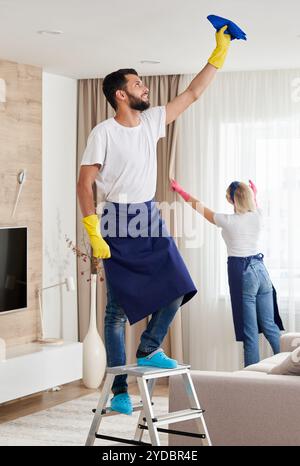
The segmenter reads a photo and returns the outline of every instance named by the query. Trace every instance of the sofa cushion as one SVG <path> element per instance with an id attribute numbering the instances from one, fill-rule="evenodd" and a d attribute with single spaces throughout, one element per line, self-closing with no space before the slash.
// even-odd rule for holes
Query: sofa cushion
<path id="1" fill-rule="evenodd" d="M 290 355 L 289 351 L 284 353 L 279 353 L 263 360 L 255 364 L 250 365 L 244 368 L 243 371 L 251 371 L 269 373 L 271 369 L 280 364 Z"/>
<path id="2" fill-rule="evenodd" d="M 269 370 L 268 374 L 287 375 L 300 375 L 300 347 L 297 347 L 297 348 L 286 356 L 283 361 L 273 367 Z"/>

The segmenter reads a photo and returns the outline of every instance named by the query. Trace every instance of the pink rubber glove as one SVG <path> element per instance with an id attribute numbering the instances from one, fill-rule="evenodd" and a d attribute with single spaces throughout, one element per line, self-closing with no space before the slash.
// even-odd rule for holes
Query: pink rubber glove
<path id="1" fill-rule="evenodd" d="M 183 189 L 176 181 L 177 180 L 171 180 L 171 184 L 170 185 L 172 190 L 176 192 L 186 201 L 188 201 L 189 200 L 191 196 L 186 192 Z"/>
<path id="2" fill-rule="evenodd" d="M 254 199 L 257 205 L 256 194 L 257 196 L 257 188 L 253 181 L 249 179 L 249 185 L 252 190 L 254 195 Z"/>

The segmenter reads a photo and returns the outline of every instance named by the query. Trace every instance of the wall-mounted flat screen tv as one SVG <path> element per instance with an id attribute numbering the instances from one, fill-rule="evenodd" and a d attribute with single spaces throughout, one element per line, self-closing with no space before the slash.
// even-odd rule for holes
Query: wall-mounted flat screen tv
<path id="1" fill-rule="evenodd" d="M 27 227 L 0 227 L 0 313 L 24 309 L 27 308 Z"/>

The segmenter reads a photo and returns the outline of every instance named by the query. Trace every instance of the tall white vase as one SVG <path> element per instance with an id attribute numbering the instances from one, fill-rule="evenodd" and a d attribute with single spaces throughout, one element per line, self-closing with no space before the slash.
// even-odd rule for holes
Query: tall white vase
<path id="1" fill-rule="evenodd" d="M 97 278 L 97 274 L 91 274 L 91 290 L 90 319 L 88 332 L 83 341 L 83 382 L 86 387 L 94 389 L 98 388 L 103 378 L 106 366 L 106 353 L 104 344 L 97 330 L 96 309 L 96 298 Z"/>

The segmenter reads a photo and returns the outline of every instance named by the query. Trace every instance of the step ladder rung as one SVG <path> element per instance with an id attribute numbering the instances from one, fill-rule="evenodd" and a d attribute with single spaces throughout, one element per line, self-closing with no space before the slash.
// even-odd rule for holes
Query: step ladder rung
<path id="1" fill-rule="evenodd" d="M 169 424 L 177 422 L 185 421 L 197 418 L 201 416 L 203 414 L 204 410 L 200 409 L 194 409 L 190 408 L 190 409 L 172 412 L 165 415 L 159 416 L 153 419 L 153 424 L 157 425 L 156 426 Z M 146 422 L 146 418 L 142 419 Z"/>
<path id="2" fill-rule="evenodd" d="M 131 375 L 137 377 L 142 377 L 148 379 L 154 378 L 167 377 L 176 375 L 180 375 L 188 372 L 191 366 L 184 364 L 180 364 L 175 368 L 171 369 L 167 369 L 159 368 L 152 366 L 139 366 L 136 364 L 130 364 L 132 365 L 123 366 L 107 367 L 107 374 L 117 375 L 126 374 Z"/>
<path id="3" fill-rule="evenodd" d="M 189 437 L 204 439 L 206 438 L 206 435 L 204 434 L 200 434 L 182 431 L 175 430 L 171 429 L 167 429 L 159 428 L 158 426 L 157 430 L 158 432 L 169 433 L 176 435 L 179 435 Z M 148 426 L 147 426 L 140 424 L 138 426 L 139 429 L 144 430 L 149 430 Z"/>
<path id="4" fill-rule="evenodd" d="M 106 408 L 101 411 L 101 414 L 103 417 L 116 415 L 120 415 L 120 412 L 114 411 L 109 407 Z M 143 408 L 142 400 L 139 404 L 133 405 L 133 412 L 137 412 L 142 410 Z M 91 410 L 94 414 L 96 413 L 96 409 L 95 408 Z M 151 402 L 152 407 L 154 403 L 155 402 Z"/>
<path id="5" fill-rule="evenodd" d="M 137 441 L 133 439 L 128 439 L 120 437 L 109 436 L 105 435 L 101 435 L 97 433 L 95 434 L 95 438 L 100 439 L 108 440 L 110 441 L 119 442 L 127 444 L 136 445 L 150 445 L 151 447 L 151 443 L 141 442 L 143 441 Z"/>

